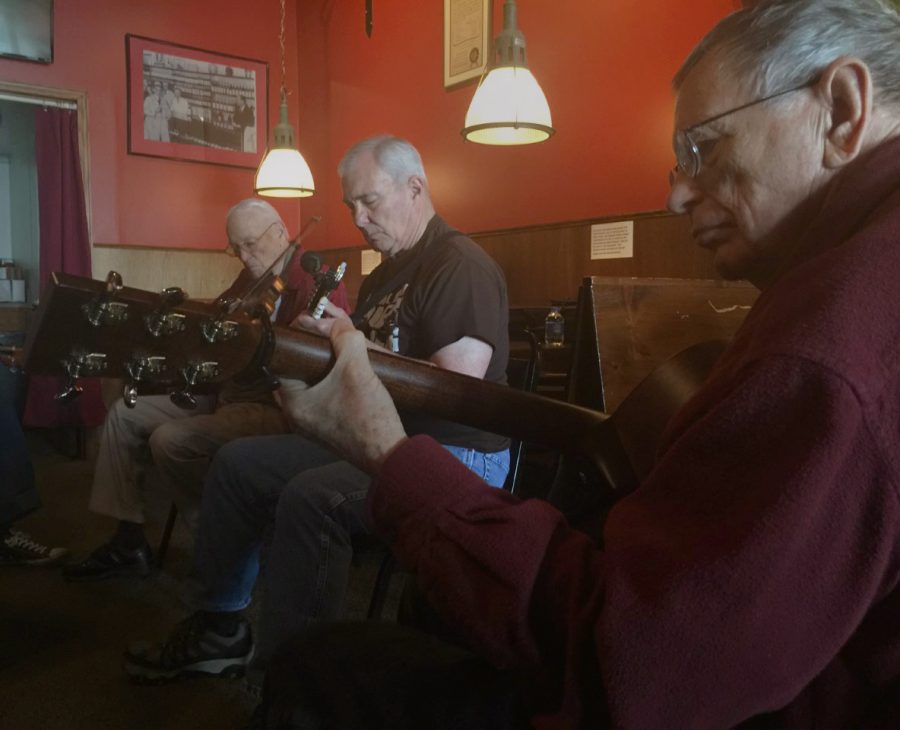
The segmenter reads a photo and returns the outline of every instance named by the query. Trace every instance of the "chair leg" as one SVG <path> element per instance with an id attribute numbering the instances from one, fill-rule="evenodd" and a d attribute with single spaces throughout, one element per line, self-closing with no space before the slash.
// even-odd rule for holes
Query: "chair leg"
<path id="1" fill-rule="evenodd" d="M 168 548 L 175 521 L 177 517 L 178 511 L 176 504 L 174 502 L 171 506 L 163 532 L 157 551 L 156 562 L 156 566 L 159 570 L 162 567 Z"/>
<path id="2" fill-rule="evenodd" d="M 367 616 L 369 619 L 380 618 L 382 614 L 390 585 L 391 578 L 396 569 L 396 563 L 392 553 L 389 550 L 382 559 L 379 567 L 371 597 Z"/>
<path id="3" fill-rule="evenodd" d="M 83 461 L 87 459 L 87 449 L 86 442 L 87 444 L 86 428 L 83 426 L 77 426 L 75 430 L 75 443 L 76 459 Z"/>

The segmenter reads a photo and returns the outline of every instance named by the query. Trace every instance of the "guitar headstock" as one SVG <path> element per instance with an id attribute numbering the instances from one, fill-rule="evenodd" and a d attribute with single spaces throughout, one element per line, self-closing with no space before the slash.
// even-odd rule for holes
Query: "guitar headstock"
<path id="1" fill-rule="evenodd" d="M 98 376 L 126 379 L 125 399 L 134 398 L 141 387 L 180 389 L 189 395 L 195 387 L 222 382 L 242 372 L 252 364 L 263 339 L 263 324 L 239 311 L 230 313 L 219 305 L 188 300 L 180 289 L 170 288 L 159 294 L 123 286 L 119 274 L 111 271 L 105 282 L 61 273 L 53 274 L 29 329 L 25 350 L 25 368 L 32 373 L 69 376 L 69 387 L 59 396 L 66 401 L 80 391 L 75 382 L 78 377 Z"/>

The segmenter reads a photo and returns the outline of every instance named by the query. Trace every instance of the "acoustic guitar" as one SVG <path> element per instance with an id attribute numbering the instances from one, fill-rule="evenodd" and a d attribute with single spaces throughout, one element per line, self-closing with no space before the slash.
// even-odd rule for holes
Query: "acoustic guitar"
<path id="1" fill-rule="evenodd" d="M 179 290 L 165 289 L 161 295 L 123 286 L 119 275 L 112 271 L 105 282 L 61 273 L 53 274 L 29 330 L 25 351 L 25 369 L 31 373 L 66 376 L 67 383 L 58 397 L 64 400 L 77 397 L 79 377 L 96 376 L 125 379 L 125 402 L 133 405 L 142 390 L 168 388 L 175 403 L 190 408 L 195 389 L 232 378 L 250 378 L 265 373 L 277 388 L 277 375 L 316 382 L 329 371 L 334 357 L 328 339 L 316 334 L 272 325 L 264 313 L 255 316 L 237 308 L 189 300 Z M 436 367 L 429 363 L 375 350 L 369 352 L 371 364 L 400 409 L 419 411 L 478 428 L 585 458 L 596 472 L 597 486 L 619 496 L 633 489 L 652 466 L 652 446 L 666 420 L 694 393 L 725 346 L 718 341 L 690 348 L 650 375 L 612 415 L 527 393 Z M 656 435 L 648 435 L 641 423 L 658 423 Z"/>

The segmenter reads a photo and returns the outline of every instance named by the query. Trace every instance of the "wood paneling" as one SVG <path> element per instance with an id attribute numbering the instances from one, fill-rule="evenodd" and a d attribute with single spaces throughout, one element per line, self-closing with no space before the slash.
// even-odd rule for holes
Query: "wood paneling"
<path id="1" fill-rule="evenodd" d="M 583 278 L 587 276 L 698 279 L 718 279 L 710 255 L 692 243 L 687 218 L 660 212 L 653 212 L 470 234 L 502 268 L 507 280 L 510 306 L 544 309 L 554 300 L 574 301 Z M 194 298 L 212 298 L 227 287 L 239 271 L 240 261 L 219 252 L 189 251 L 173 249 L 147 249 L 130 246 L 94 246 L 93 253 L 94 278 L 103 279 L 111 268 L 122 274 L 127 285 L 157 291 L 167 286 L 181 286 Z M 624 221 L 634 221 L 634 249 L 632 259 L 590 260 L 590 229 L 592 224 Z M 348 268 L 343 280 L 353 305 L 363 278 L 360 273 L 363 246 L 317 251 L 330 267 L 346 260 Z"/>
<path id="2" fill-rule="evenodd" d="M 574 300 L 583 277 L 591 276 L 718 279 L 711 256 L 693 243 L 686 218 L 662 212 L 655 212 L 469 234 L 498 262 L 506 276 L 511 307 L 546 307 L 554 300 Z M 590 230 L 592 224 L 624 221 L 634 221 L 634 251 L 631 259 L 590 260 Z M 360 266 L 361 248 L 345 248 L 320 252 L 325 262 L 333 266 L 343 260 L 349 264 L 345 282 L 353 302 L 361 283 Z"/>

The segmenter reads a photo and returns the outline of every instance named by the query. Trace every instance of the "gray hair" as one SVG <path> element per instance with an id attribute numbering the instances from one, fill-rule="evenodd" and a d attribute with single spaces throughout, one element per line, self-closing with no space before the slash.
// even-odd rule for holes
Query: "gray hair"
<path id="1" fill-rule="evenodd" d="M 248 198 L 238 202 L 230 208 L 226 216 L 226 225 L 234 216 L 241 215 L 251 210 L 256 210 L 262 213 L 265 213 L 267 217 L 274 221 L 281 221 L 280 213 L 268 202 L 257 198 Z"/>
<path id="2" fill-rule="evenodd" d="M 345 154 L 338 166 L 339 177 L 344 178 L 348 170 L 363 153 L 371 152 L 378 166 L 392 178 L 397 183 L 404 182 L 414 175 L 420 177 L 427 182 L 422 160 L 416 148 L 409 141 L 390 135 L 378 135 L 363 140 L 354 144 Z"/>
<path id="3" fill-rule="evenodd" d="M 710 52 L 714 52 L 727 71 L 748 70 L 747 79 L 754 93 L 763 96 L 811 81 L 831 62 L 841 56 L 856 56 L 867 65 L 872 75 L 876 99 L 887 105 L 900 105 L 900 13 L 884 0 L 764 0 L 722 19 L 694 49 L 674 78 L 672 86 L 677 92 L 692 69 Z"/>

